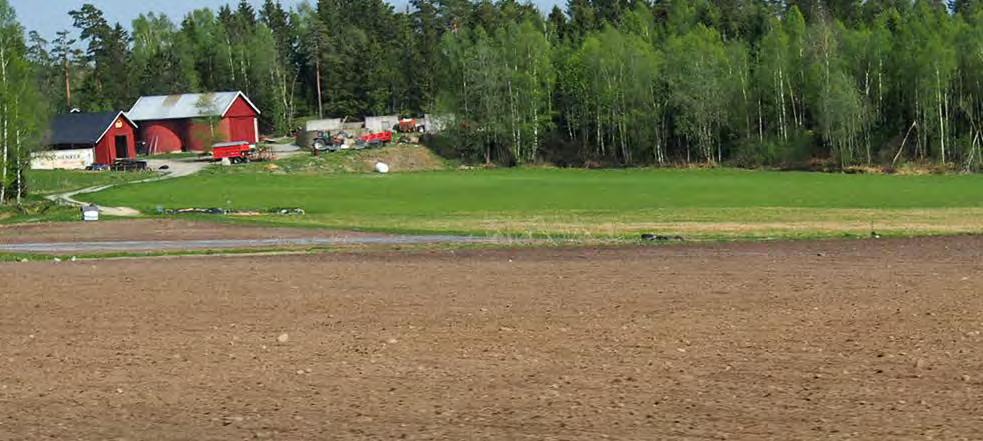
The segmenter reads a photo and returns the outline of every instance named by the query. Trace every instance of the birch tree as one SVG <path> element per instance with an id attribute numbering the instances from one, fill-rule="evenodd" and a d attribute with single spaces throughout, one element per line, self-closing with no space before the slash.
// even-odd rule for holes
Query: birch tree
<path id="1" fill-rule="evenodd" d="M 596 158 L 612 158 L 623 164 L 633 164 L 638 154 L 643 154 L 646 160 L 665 161 L 664 146 L 659 123 L 664 104 L 660 74 L 661 55 L 638 35 L 626 34 L 612 27 L 606 27 L 599 35 L 590 37 L 585 40 L 578 57 L 582 65 L 583 87 L 577 96 L 578 106 L 592 128 L 582 135 L 590 138 Z"/>
<path id="2" fill-rule="evenodd" d="M 844 68 L 840 50 L 836 23 L 819 22 L 810 29 L 809 49 L 810 53 L 808 76 L 809 84 L 813 86 L 810 91 L 810 109 L 815 115 L 819 132 L 829 149 L 830 154 L 837 162 L 840 167 L 845 167 L 854 163 L 860 138 L 867 114 L 854 82 Z"/>
<path id="3" fill-rule="evenodd" d="M 776 18 L 770 22 L 769 30 L 760 43 L 756 75 L 756 87 L 760 92 L 755 121 L 759 141 L 763 142 L 766 135 L 775 135 L 786 143 L 793 128 L 797 123 L 794 119 L 794 104 L 791 98 L 792 94 L 789 87 L 792 83 L 793 73 L 789 37 L 785 31 L 783 22 Z"/>
<path id="4" fill-rule="evenodd" d="M 958 76 L 956 80 L 959 86 L 958 99 L 956 105 L 963 116 L 962 129 L 963 134 L 959 139 L 959 148 L 964 171 L 977 171 L 983 169 L 983 80 L 979 73 L 983 71 L 983 13 L 982 9 L 972 14 L 967 13 L 963 14 L 969 17 L 967 22 L 962 23 L 958 33 L 957 51 L 959 59 Z"/>
<path id="5" fill-rule="evenodd" d="M 899 34 L 894 54 L 900 65 L 898 81 L 903 89 L 901 95 L 903 102 L 917 125 L 916 158 L 924 160 L 934 155 L 941 163 L 946 164 L 950 141 L 950 125 L 951 105 L 950 88 L 957 62 L 951 31 L 950 21 L 946 12 L 934 8 L 925 1 L 916 2 L 914 11 L 907 15 Z"/>
<path id="6" fill-rule="evenodd" d="M 37 89 L 37 79 L 27 60 L 23 29 L 18 22 L 14 11 L 6 0 L 0 0 L 0 206 L 12 200 L 20 204 L 27 189 L 25 169 L 29 165 L 30 153 L 35 147 L 45 120 L 39 91 Z"/>
<path id="7" fill-rule="evenodd" d="M 687 161 L 691 160 L 689 145 L 695 145 L 699 155 L 707 164 L 715 164 L 719 162 L 718 147 L 721 126 L 726 109 L 728 84 L 726 82 L 728 62 L 724 46 L 717 32 L 700 24 L 684 35 L 670 39 L 667 50 L 667 77 L 670 87 L 670 99 L 677 116 L 678 127 L 687 140 Z"/>
<path id="8" fill-rule="evenodd" d="M 510 121 L 509 128 L 512 135 L 510 145 L 511 157 L 519 164 L 534 162 L 537 158 L 544 134 L 549 128 L 552 118 L 549 112 L 549 102 L 555 77 L 550 54 L 550 44 L 546 39 L 545 32 L 535 27 L 530 21 L 498 31 L 500 53 L 499 57 L 507 74 L 503 77 L 504 88 L 508 95 Z"/>

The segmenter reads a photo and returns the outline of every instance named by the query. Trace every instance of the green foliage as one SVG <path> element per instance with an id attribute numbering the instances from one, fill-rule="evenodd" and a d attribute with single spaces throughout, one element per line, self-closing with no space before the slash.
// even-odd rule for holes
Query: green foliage
<path id="1" fill-rule="evenodd" d="M 798 168 L 807 163 L 811 157 L 814 140 L 810 132 L 800 132 L 786 139 L 776 136 L 769 137 L 763 140 L 756 139 L 748 139 L 743 144 L 738 145 L 733 157 L 733 165 L 746 168 L 758 168 L 762 167 L 790 169 Z"/>
<path id="2" fill-rule="evenodd" d="M 28 189 L 25 172 L 29 165 L 30 153 L 39 147 L 39 137 L 43 132 L 47 120 L 44 100 L 38 88 L 38 77 L 28 59 L 28 49 L 24 40 L 24 31 L 18 22 L 15 13 L 6 0 L 0 0 L 0 205 L 5 205 L 10 200 L 21 203 Z"/>
<path id="3" fill-rule="evenodd" d="M 579 108 L 578 114 L 582 116 L 583 131 L 589 134 L 587 138 L 592 140 L 593 148 L 592 157 L 601 158 L 613 153 L 622 163 L 633 163 L 635 155 L 659 160 L 663 157 L 661 133 L 658 123 L 666 105 L 659 95 L 658 84 L 662 67 L 662 54 L 654 49 L 639 35 L 625 34 L 611 27 L 606 27 L 600 34 L 586 38 L 573 60 L 573 68 L 579 72 L 581 83 L 579 90 L 571 90 L 571 97 Z"/>
<path id="4" fill-rule="evenodd" d="M 572 0 L 545 16 L 528 4 L 471 0 L 412 0 L 409 9 L 397 10 L 384 0 L 322 0 L 285 7 L 278 0 L 264 0 L 260 9 L 242 0 L 221 8 L 192 10 L 178 23 L 151 13 L 138 16 L 129 29 L 106 20 L 101 10 L 88 3 L 70 12 L 77 33 L 61 33 L 51 42 L 34 33 L 25 54 L 37 70 L 38 86 L 62 109 L 126 109 L 139 94 L 244 90 L 263 111 L 260 130 L 282 134 L 294 130 L 305 116 L 357 119 L 372 115 L 393 114 L 418 117 L 425 113 L 439 114 L 451 124 L 442 138 L 452 140 L 452 155 L 469 161 L 513 165 L 553 160 L 576 166 L 598 164 L 636 166 L 688 163 L 780 164 L 808 150 L 817 161 L 846 167 L 911 161 L 964 169 L 978 169 L 983 138 L 983 48 L 983 12 L 978 1 L 951 1 L 952 13 L 939 1 L 718 0 L 639 2 Z M 812 140 L 809 148 L 799 149 L 800 139 Z"/>
<path id="5" fill-rule="evenodd" d="M 59 205 L 47 200 L 31 198 L 23 199 L 18 205 L 12 205 L 0 206 L 0 225 L 43 221 L 50 222 L 77 220 L 80 215 L 79 208 L 72 206 Z M 0 253 L 0 260 L 3 260 L 3 253 Z"/>
<path id="6" fill-rule="evenodd" d="M 102 11 L 90 4 L 85 4 L 79 9 L 68 12 L 74 21 L 74 26 L 80 30 L 80 40 L 88 46 L 82 61 L 92 68 L 85 80 L 79 88 L 80 102 L 87 103 L 86 110 L 94 111 L 103 110 L 114 110 L 126 108 L 135 100 L 137 94 L 129 74 L 129 34 L 119 23 L 112 25 L 105 19 Z"/>
<path id="7" fill-rule="evenodd" d="M 141 14 L 133 23 L 133 44 L 130 65 L 131 70 L 138 81 L 138 94 L 143 95 L 155 95 L 168 94 L 175 90 L 198 90 L 200 79 L 194 65 L 194 54 L 191 42 L 186 35 L 177 33 L 175 26 L 166 16 L 151 13 L 146 15 Z"/>
<path id="8" fill-rule="evenodd" d="M 465 144 L 475 157 L 483 156 L 486 163 L 495 159 L 505 163 L 523 164 L 533 162 L 538 158 L 543 139 L 552 119 L 550 112 L 550 95 L 555 77 L 550 45 L 543 32 L 530 22 L 506 26 L 489 36 L 482 27 L 471 33 L 457 35 L 447 34 L 441 46 L 450 73 L 446 78 L 447 90 L 440 98 L 440 103 L 459 122 L 451 132 L 451 136 Z"/>
<path id="9" fill-rule="evenodd" d="M 726 112 L 727 101 L 726 94 L 728 87 L 726 80 L 728 65 L 726 50 L 717 32 L 702 25 L 698 25 L 684 35 L 669 39 L 667 51 L 667 65 L 670 69 L 667 73 L 671 102 L 678 117 L 677 121 L 680 133 L 688 139 L 687 150 L 687 160 L 689 160 L 689 144 L 697 147 L 700 157 L 708 163 L 713 163 L 721 159 L 718 148 L 720 144 L 719 132 Z"/>

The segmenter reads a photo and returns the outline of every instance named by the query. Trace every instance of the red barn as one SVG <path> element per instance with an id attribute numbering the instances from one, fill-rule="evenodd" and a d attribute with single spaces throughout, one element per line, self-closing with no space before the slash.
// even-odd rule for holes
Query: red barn
<path id="1" fill-rule="evenodd" d="M 260 111 L 242 92 L 220 92 L 212 93 L 140 97 L 126 116 L 140 124 L 140 140 L 144 142 L 150 154 L 188 151 L 203 151 L 215 143 L 235 141 L 255 144 L 259 141 L 258 118 Z"/>
<path id="2" fill-rule="evenodd" d="M 111 112 L 85 113 L 77 112 L 59 115 L 52 120 L 50 135 L 47 144 L 54 150 L 94 149 L 94 158 L 96 163 L 105 164 L 111 164 L 117 159 L 135 158 L 137 154 L 135 147 L 137 125 L 122 112 Z"/>

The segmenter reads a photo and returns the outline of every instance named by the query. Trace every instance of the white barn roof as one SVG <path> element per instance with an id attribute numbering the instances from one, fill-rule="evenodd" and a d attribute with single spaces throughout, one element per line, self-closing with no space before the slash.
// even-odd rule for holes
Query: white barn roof
<path id="1" fill-rule="evenodd" d="M 259 109 L 241 92 L 224 92 L 193 94 L 187 94 L 140 97 L 126 115 L 131 121 L 141 121 L 213 117 L 221 117 L 225 115 L 239 96 L 243 97 L 246 102 L 259 114 Z"/>

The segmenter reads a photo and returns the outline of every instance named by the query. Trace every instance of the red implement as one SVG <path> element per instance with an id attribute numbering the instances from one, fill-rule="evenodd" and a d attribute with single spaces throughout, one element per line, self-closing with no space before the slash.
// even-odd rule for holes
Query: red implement
<path id="1" fill-rule="evenodd" d="M 393 131 L 384 131 L 386 132 L 373 133 L 364 135 L 358 139 L 363 142 L 370 145 L 391 143 L 393 140 Z"/>
<path id="2" fill-rule="evenodd" d="M 215 160 L 221 160 L 227 158 L 233 163 L 244 162 L 248 162 L 255 150 L 248 142 L 229 142 L 227 143 L 221 143 L 213 145 L 212 150 L 212 158 Z"/>

